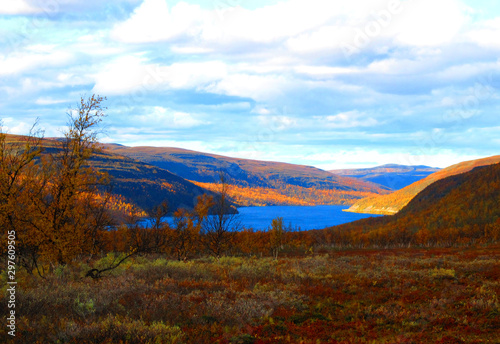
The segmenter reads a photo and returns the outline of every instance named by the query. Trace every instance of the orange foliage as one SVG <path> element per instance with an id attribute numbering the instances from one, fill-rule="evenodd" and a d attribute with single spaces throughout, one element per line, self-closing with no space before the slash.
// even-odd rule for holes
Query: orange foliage
<path id="1" fill-rule="evenodd" d="M 236 185 L 229 185 L 229 194 L 232 201 L 242 206 L 258 206 L 281 205 L 314 206 L 312 205 L 347 205 L 351 204 L 358 199 L 365 197 L 373 196 L 375 194 L 370 192 L 355 191 L 333 190 L 313 188 L 309 188 L 293 185 L 284 185 L 276 188 L 256 187 L 247 187 Z M 217 183 L 206 183 L 191 181 L 193 183 L 211 191 L 217 191 Z"/>
<path id="2" fill-rule="evenodd" d="M 476 167 L 496 164 L 500 162 L 500 155 L 487 158 L 463 162 L 446 168 L 430 175 L 424 179 L 418 181 L 402 189 L 387 195 L 375 195 L 360 200 L 353 205 L 348 211 L 363 213 L 388 215 L 392 215 L 398 212 L 405 206 L 420 192 L 433 183 L 448 177 L 468 172 Z"/>

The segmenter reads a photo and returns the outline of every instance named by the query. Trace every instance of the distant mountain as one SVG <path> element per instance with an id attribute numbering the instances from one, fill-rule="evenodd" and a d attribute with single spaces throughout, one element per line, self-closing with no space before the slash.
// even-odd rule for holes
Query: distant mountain
<path id="1" fill-rule="evenodd" d="M 113 144 L 106 144 L 105 148 L 108 152 L 126 156 L 167 170 L 183 178 L 193 181 L 210 189 L 218 180 L 219 171 L 223 171 L 227 177 L 227 183 L 238 187 L 233 189 L 238 193 L 237 198 L 245 200 L 244 205 L 313 204 L 353 204 L 355 200 L 365 197 L 387 193 L 386 188 L 376 184 L 353 178 L 338 176 L 314 167 L 276 162 L 261 161 L 228 157 L 177 148 L 135 147 L 129 147 Z M 265 200 L 259 195 L 266 194 Z"/>
<path id="2" fill-rule="evenodd" d="M 440 169 L 427 166 L 411 166 L 392 164 L 388 164 L 371 168 L 355 169 L 346 169 L 330 170 L 331 173 L 347 177 L 352 177 L 386 186 L 393 190 L 398 190 L 403 188 L 426 177 L 431 174 L 440 170 Z"/>
<path id="3" fill-rule="evenodd" d="M 390 215 L 396 213 L 412 200 L 417 194 L 436 181 L 451 176 L 470 171 L 475 167 L 495 164 L 500 162 L 500 155 L 481 159 L 463 162 L 446 168 L 432 174 L 427 177 L 391 194 L 367 198 L 360 200 L 350 207 L 347 211 L 362 213 Z"/>
<path id="4" fill-rule="evenodd" d="M 455 171 L 459 169 L 468 171 L 443 178 L 432 183 L 419 193 L 396 215 L 365 219 L 334 227 L 325 230 L 325 238 L 338 243 L 358 242 L 381 245 L 392 244 L 402 245 L 411 244 L 442 244 L 449 245 L 474 242 L 497 242 L 500 238 L 500 163 L 485 166 L 473 167 L 477 162 L 455 167 Z"/>

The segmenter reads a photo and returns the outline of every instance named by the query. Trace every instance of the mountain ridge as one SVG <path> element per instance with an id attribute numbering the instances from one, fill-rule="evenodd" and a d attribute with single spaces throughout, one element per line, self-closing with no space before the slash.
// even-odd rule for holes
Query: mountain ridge
<path id="1" fill-rule="evenodd" d="M 285 198 L 290 196 L 296 199 L 295 203 L 285 203 L 291 205 L 304 205 L 302 198 L 306 198 L 306 204 L 353 204 L 355 200 L 372 195 L 381 194 L 389 192 L 386 187 L 352 178 L 337 176 L 323 170 L 311 166 L 290 164 L 281 162 L 267 161 L 228 157 L 216 154 L 199 152 L 175 147 L 133 147 L 105 144 L 105 149 L 115 153 L 133 158 L 165 169 L 185 179 L 198 183 L 203 183 L 205 187 L 211 188 L 208 184 L 215 184 L 218 180 L 220 171 L 223 171 L 227 178 L 228 183 L 237 186 L 242 193 L 250 192 L 252 188 L 269 188 L 277 191 Z M 258 202 L 253 202 L 246 197 L 248 201 L 247 205 L 279 205 L 284 204 L 279 200 L 275 201 L 269 200 L 262 204 Z M 325 194 L 325 190 L 332 191 Z"/>
<path id="2" fill-rule="evenodd" d="M 386 186 L 392 190 L 398 190 L 403 188 L 426 177 L 431 174 L 442 169 L 439 168 L 435 168 L 423 165 L 408 165 L 387 164 L 369 168 L 355 169 L 342 169 L 330 170 L 328 171 L 334 174 L 356 178 Z"/>
<path id="3" fill-rule="evenodd" d="M 407 204 L 420 192 L 433 183 L 444 178 L 455 175 L 467 172 L 478 166 L 484 166 L 494 164 L 500 162 L 500 155 L 467 161 L 456 164 L 450 166 L 432 174 L 427 177 L 391 194 L 367 198 L 359 200 L 346 211 L 361 213 L 387 215 L 391 215 L 395 214 L 399 211 Z"/>
<path id="4" fill-rule="evenodd" d="M 445 177 L 434 182 L 420 192 L 399 212 L 395 215 L 364 219 L 325 229 L 323 234 L 331 242 L 346 244 L 356 243 L 366 245 L 447 245 L 496 242 L 500 237 L 500 163 L 476 166 L 465 172 Z"/>
<path id="5" fill-rule="evenodd" d="M 191 208 L 195 206 L 197 196 L 204 194 L 213 195 L 213 192 L 196 185 L 170 172 L 155 166 L 107 151 L 103 150 L 94 154 L 89 160 L 88 165 L 102 172 L 107 172 L 110 177 L 110 183 L 112 194 L 116 196 L 122 196 L 125 201 L 138 207 L 142 210 L 148 210 L 160 204 L 164 201 L 167 201 L 170 213 L 180 207 Z M 44 150 L 41 154 L 57 153 L 58 148 L 57 144 L 62 138 L 51 137 L 42 139 L 41 145 Z M 6 134 L 8 144 L 25 140 L 27 136 Z"/>

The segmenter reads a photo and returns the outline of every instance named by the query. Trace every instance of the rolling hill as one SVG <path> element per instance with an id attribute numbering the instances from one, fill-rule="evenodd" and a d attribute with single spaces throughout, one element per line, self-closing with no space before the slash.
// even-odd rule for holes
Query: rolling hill
<path id="1" fill-rule="evenodd" d="M 228 157 L 177 148 L 137 147 L 129 147 L 113 144 L 104 145 L 107 152 L 126 156 L 169 171 L 181 177 L 192 181 L 205 188 L 213 189 L 218 181 L 220 171 L 224 172 L 227 178 L 227 182 L 233 186 L 233 199 L 243 205 L 286 205 L 343 204 L 353 204 L 357 199 L 389 192 L 385 187 L 372 183 L 353 178 L 338 176 L 314 167 L 276 162 L 261 161 Z"/>
<path id="2" fill-rule="evenodd" d="M 356 243 L 366 245 L 442 244 L 449 245 L 476 242 L 496 242 L 500 237 L 500 163 L 485 166 L 473 167 L 467 172 L 457 174 L 443 178 L 431 184 L 418 194 L 396 215 L 365 219 L 334 227 L 325 230 L 327 238 L 332 242 Z M 462 165 L 462 169 L 467 169 Z"/>
<path id="3" fill-rule="evenodd" d="M 123 196 L 127 200 L 143 209 L 149 209 L 158 205 L 165 200 L 168 204 L 169 210 L 174 212 L 178 207 L 193 208 L 196 202 L 196 197 L 205 193 L 212 194 L 211 192 L 163 169 L 133 159 L 108 152 L 103 152 L 91 160 L 91 165 L 102 171 L 107 172 L 111 177 L 112 193 Z"/>
<path id="4" fill-rule="evenodd" d="M 392 190 L 398 190 L 403 188 L 426 177 L 431 174 L 441 170 L 438 168 L 434 168 L 427 166 L 411 166 L 392 164 L 388 164 L 371 168 L 355 169 L 350 169 L 330 170 L 331 173 L 347 177 L 358 178 L 362 180 L 371 182 L 386 186 Z"/>
<path id="5" fill-rule="evenodd" d="M 350 207 L 347 211 L 362 213 L 390 215 L 395 214 L 411 201 L 417 194 L 433 183 L 444 178 L 469 171 L 476 167 L 494 164 L 500 162 L 500 155 L 481 159 L 468 161 L 453 165 L 432 174 L 427 177 L 391 194 L 384 195 L 362 199 Z"/>
<path id="6" fill-rule="evenodd" d="M 176 175 L 158 167 L 107 151 L 103 151 L 95 155 L 90 161 L 90 165 L 103 172 L 107 172 L 111 178 L 112 194 L 123 197 L 124 201 L 132 204 L 144 210 L 147 210 L 156 206 L 166 200 L 170 211 L 174 211 L 180 207 L 193 208 L 196 201 L 197 196 L 205 193 L 212 194 L 212 192 L 183 179 Z M 42 140 L 42 145 L 46 153 L 55 153 L 57 150 L 56 142 L 59 138 L 46 138 Z M 7 135 L 7 142 L 14 143 L 23 141 L 25 137 L 16 135 Z"/>

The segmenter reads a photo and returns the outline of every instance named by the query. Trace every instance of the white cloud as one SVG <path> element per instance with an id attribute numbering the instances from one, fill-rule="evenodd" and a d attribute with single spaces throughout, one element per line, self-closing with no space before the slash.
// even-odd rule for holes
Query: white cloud
<path id="1" fill-rule="evenodd" d="M 341 6 L 337 3 L 324 0 L 311 0 L 306 2 L 298 0 L 285 1 L 277 4 L 260 8 L 252 11 L 239 7 L 235 7 L 225 10 L 222 21 L 213 12 L 208 15 L 212 19 L 203 31 L 203 38 L 210 41 L 228 43 L 236 41 L 245 41 L 265 43 L 270 43 L 278 40 L 287 38 L 317 27 L 321 25 L 330 18 L 335 9 Z"/>
<path id="2" fill-rule="evenodd" d="M 222 103 L 211 105 L 201 105 L 200 108 L 214 111 L 219 112 L 224 111 L 222 112 L 244 111 L 248 111 L 252 109 L 252 104 L 249 102 L 233 102 L 229 103 Z"/>
<path id="3" fill-rule="evenodd" d="M 229 7 L 222 10 L 211 10 L 203 9 L 198 6 L 180 2 L 169 9 L 166 0 L 145 0 L 127 20 L 115 26 L 112 35 L 116 39 L 124 42 L 135 43 L 170 41 L 183 37 L 190 37 L 201 43 L 207 43 L 225 46 L 240 42 L 269 43 L 289 40 L 288 44 L 292 50 L 297 52 L 312 51 L 338 44 L 339 39 L 347 37 L 354 22 L 361 22 L 369 16 L 371 8 L 382 8 L 387 6 L 387 0 L 362 0 L 347 2 L 343 1 L 313 0 L 308 1 L 298 0 L 281 1 L 276 4 L 251 10 L 238 6 Z M 193 49 L 194 44 L 188 49 Z M 208 47 L 204 46 L 201 51 Z"/>
<path id="4" fill-rule="evenodd" d="M 40 68 L 57 66 L 58 67 L 68 64 L 73 58 L 71 53 L 60 51 L 43 52 L 39 50 L 41 46 L 36 46 L 34 50 L 23 52 L 18 52 L 7 56 L 3 55 L 0 55 L 0 75 L 10 76 L 11 75 L 15 75 Z"/>
<path id="5" fill-rule="evenodd" d="M 200 125 L 209 124 L 206 121 L 196 118 L 195 115 L 158 106 L 146 109 L 147 114 L 138 116 L 134 116 L 134 124 L 154 129 L 152 130 L 171 129 L 183 129 L 195 127 Z"/>
<path id="6" fill-rule="evenodd" d="M 2 124 L 2 132 L 12 134 L 25 135 L 29 133 L 31 128 L 33 127 L 33 123 L 35 123 L 34 119 L 33 118 L 31 122 L 24 121 L 20 121 L 17 119 L 10 117 L 6 117 L 8 118 L 0 118 L 2 120 L 0 124 Z"/>
<path id="7" fill-rule="evenodd" d="M 207 87 L 206 90 L 216 93 L 234 96 L 245 97 L 249 97 L 258 101 L 265 101 L 277 97 L 291 87 L 290 81 L 284 75 L 255 75 L 240 73 L 234 73 L 227 76 L 210 87 Z"/>
<path id="8" fill-rule="evenodd" d="M 471 31 L 466 34 L 467 39 L 472 42 L 482 47 L 489 48 L 500 49 L 500 41 L 498 37 L 500 37 L 500 17 L 496 18 L 479 24 L 474 27 Z"/>
<path id="9" fill-rule="evenodd" d="M 353 33 L 352 27 L 347 25 L 334 25 L 321 27 L 314 31 L 301 34 L 297 36 L 291 37 L 287 40 L 286 44 L 289 50 L 295 53 L 304 54 L 323 52 L 331 52 L 342 51 L 344 44 L 351 44 Z"/>
<path id="10" fill-rule="evenodd" d="M 147 59 L 138 55 L 133 55 L 119 58 L 105 65 L 95 77 L 96 83 L 93 91 L 104 94 L 127 94 L 137 90 L 142 90 L 146 92 L 152 92 L 167 88 L 174 89 L 197 89 L 201 90 L 209 87 L 212 88 L 213 84 L 223 79 L 227 73 L 227 67 L 223 62 L 213 61 L 194 63 L 175 63 L 168 66 L 164 66 L 148 63 Z"/>
<path id="11" fill-rule="evenodd" d="M 311 76 L 322 76 L 320 77 L 348 74 L 353 74 L 361 72 L 362 70 L 352 67 L 342 67 L 320 66 L 313 66 L 301 65 L 294 68 L 297 73 L 303 74 Z"/>
<path id="12" fill-rule="evenodd" d="M 199 5 L 191 5 L 184 2 L 180 2 L 169 10 L 166 0 L 145 0 L 134 12 L 129 19 L 122 23 L 117 24 L 112 33 L 112 37 L 123 42 L 133 43 L 156 42 L 172 39 L 182 35 L 194 35 L 199 28 L 204 15 Z"/>
<path id="13" fill-rule="evenodd" d="M 169 66 L 158 68 L 159 75 L 171 88 L 178 89 L 190 88 L 201 89 L 210 86 L 226 77 L 228 73 L 228 69 L 225 63 L 218 61 L 205 61 L 207 62 L 191 63 L 175 63 Z"/>
<path id="14" fill-rule="evenodd" d="M 491 80 L 487 81 L 485 77 L 481 77 L 479 76 L 489 75 L 490 79 L 494 73 L 495 75 L 500 68 L 500 59 L 499 61 L 483 63 L 485 62 L 469 62 L 469 63 L 452 66 L 450 66 L 436 74 L 438 75 L 435 76 L 441 80 L 452 81 L 463 80 L 476 78 L 475 83 L 486 83 L 491 84 Z"/>
<path id="15" fill-rule="evenodd" d="M 68 101 L 67 100 L 53 99 L 50 97 L 40 97 L 42 98 L 38 98 L 35 102 L 35 104 L 40 105 L 51 105 L 64 103 L 68 103 Z"/>
<path id="16" fill-rule="evenodd" d="M 33 14 L 38 13 L 43 9 L 34 7 L 24 0 L 3 0 L 0 9 L 0 15 L 6 14 L 7 15 Z"/>
<path id="17" fill-rule="evenodd" d="M 171 51 L 178 54 L 184 54 L 188 55 L 193 54 L 205 54 L 209 53 L 213 51 L 213 49 L 206 47 L 202 47 L 189 45 L 185 46 L 179 45 L 174 45 L 171 47 Z"/>
<path id="18" fill-rule="evenodd" d="M 366 127 L 370 127 L 379 124 L 377 120 L 364 114 L 354 110 L 355 111 L 351 111 L 328 116 L 320 117 L 316 116 L 315 118 L 321 122 L 325 126 L 332 129 L 339 128 L 347 128 Z"/>
<path id="19" fill-rule="evenodd" d="M 431 72 L 433 68 L 438 68 L 433 66 L 436 62 L 431 59 L 413 59 L 403 58 L 391 58 L 380 60 L 375 61 L 369 64 L 365 71 L 370 73 L 398 75 L 411 73 L 420 75 Z"/>
<path id="20" fill-rule="evenodd" d="M 268 108 L 258 106 L 260 107 L 255 108 L 252 112 L 256 113 L 260 115 L 267 115 L 271 114 L 271 112 Z"/>
<path id="21" fill-rule="evenodd" d="M 93 89 L 93 92 L 110 95 L 117 94 L 124 94 L 129 93 L 147 85 L 148 80 L 152 79 L 151 75 L 148 72 L 147 66 L 142 63 L 146 60 L 138 56 L 124 56 L 119 58 L 104 66 L 101 71 L 95 75 L 95 85 Z M 153 78 L 153 83 L 156 83 Z"/>
<path id="22" fill-rule="evenodd" d="M 466 9 L 459 0 L 442 0 L 438 1 L 430 0 L 409 0 L 402 3 L 402 12 L 394 18 L 394 25 L 389 26 L 389 31 L 391 35 L 395 35 L 398 41 L 404 44 L 415 46 L 436 46 L 451 43 L 456 36 L 465 24 L 467 19 L 465 14 Z"/>
<path id="23" fill-rule="evenodd" d="M 298 123 L 297 119 L 289 116 L 281 115 L 272 115 L 264 114 L 257 117 L 257 120 L 259 124 L 259 128 L 269 130 L 273 132 L 276 131 L 281 131 L 292 128 L 297 127 Z"/>

